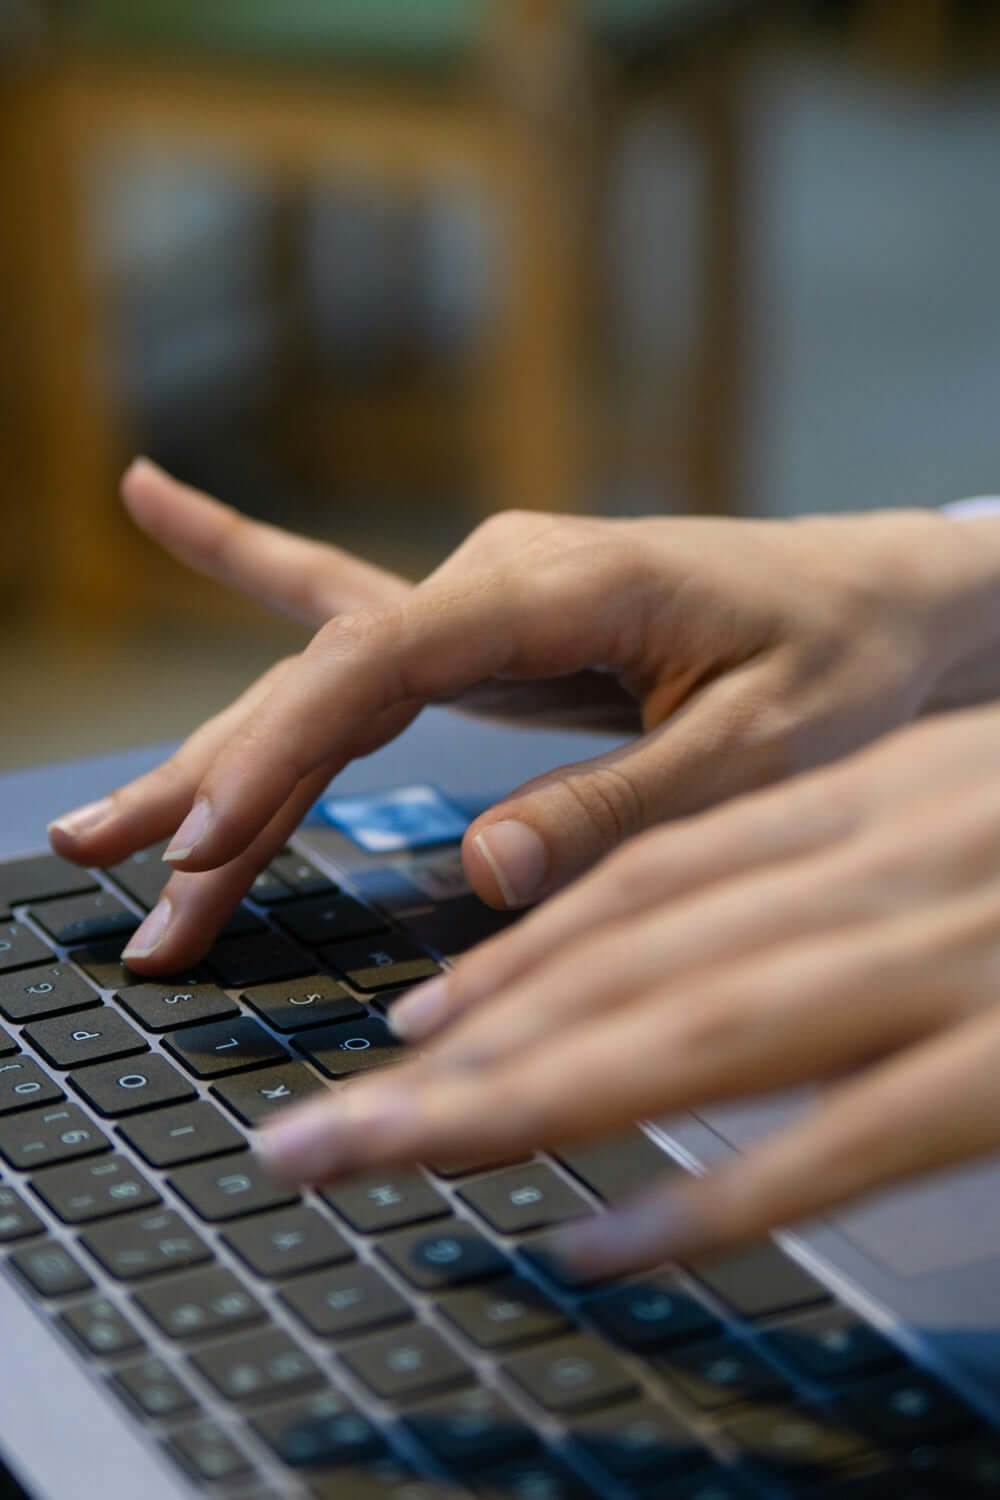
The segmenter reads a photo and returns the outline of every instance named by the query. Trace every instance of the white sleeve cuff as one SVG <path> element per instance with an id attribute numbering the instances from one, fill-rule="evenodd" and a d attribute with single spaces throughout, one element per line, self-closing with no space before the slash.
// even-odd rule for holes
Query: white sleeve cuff
<path id="1" fill-rule="evenodd" d="M 1000 515 L 1000 496 L 978 496 L 949 503 L 942 507 L 942 512 L 953 518 L 961 519 L 992 515 Z"/>

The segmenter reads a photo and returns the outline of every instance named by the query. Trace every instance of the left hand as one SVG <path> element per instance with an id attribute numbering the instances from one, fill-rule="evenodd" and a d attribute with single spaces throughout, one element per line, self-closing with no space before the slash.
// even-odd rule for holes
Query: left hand
<path id="1" fill-rule="evenodd" d="M 615 1130 L 634 1120 L 812 1081 L 824 1089 L 807 1116 L 706 1177 L 670 1181 L 627 1207 L 563 1231 L 570 1258 L 609 1274 L 737 1244 L 900 1178 L 1000 1147 L 1000 774 L 1000 707 L 924 721 L 830 767 L 639 836 L 510 931 L 460 959 L 455 969 L 399 1002 L 392 1021 L 409 1041 L 430 1041 L 420 1058 L 283 1116 L 263 1137 L 266 1159 L 281 1174 L 312 1182 L 392 1162 L 465 1157 L 495 1159 Z"/>

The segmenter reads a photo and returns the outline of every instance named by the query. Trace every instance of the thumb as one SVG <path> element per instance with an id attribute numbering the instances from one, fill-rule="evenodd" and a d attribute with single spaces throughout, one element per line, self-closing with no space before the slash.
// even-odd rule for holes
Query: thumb
<path id="1" fill-rule="evenodd" d="M 467 877 L 477 894 L 491 906 L 514 909 L 538 900 L 572 880 L 627 838 L 666 819 L 690 815 L 728 797 L 764 785 L 791 770 L 779 743 L 781 718 L 764 714 L 763 663 L 707 685 L 655 730 L 590 760 L 563 766 L 523 785 L 472 823 L 463 839 L 463 860 Z M 767 734 L 768 719 L 776 732 Z"/>

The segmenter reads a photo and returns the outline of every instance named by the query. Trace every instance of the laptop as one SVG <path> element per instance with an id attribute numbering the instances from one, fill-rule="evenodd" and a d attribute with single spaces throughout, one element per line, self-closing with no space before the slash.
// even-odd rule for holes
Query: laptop
<path id="1" fill-rule="evenodd" d="M 610 1139 L 499 1165 L 430 1163 L 297 1194 L 268 1181 L 248 1148 L 256 1124 L 290 1100 L 399 1059 L 385 1016 L 402 990 L 511 918 L 484 909 L 465 887 L 456 845 L 465 821 L 529 775 L 608 746 L 591 736 L 505 730 L 432 709 L 401 738 L 340 776 L 195 972 L 150 985 L 121 967 L 117 954 L 164 878 L 156 850 L 106 872 L 81 872 L 46 855 L 44 823 L 150 767 L 162 748 L 7 774 L 0 782 L 0 1490 L 20 1500 L 433 1500 L 485 1495 L 521 1500 L 751 1500 L 755 1497 L 890 1500 L 1000 1495 L 1000 1165 L 988 1162 L 937 1176 L 737 1254 L 602 1284 L 576 1283 L 546 1248 L 555 1226 L 621 1199 L 665 1172 L 702 1170 L 793 1115 L 806 1096 L 753 1100 L 641 1124 Z"/>

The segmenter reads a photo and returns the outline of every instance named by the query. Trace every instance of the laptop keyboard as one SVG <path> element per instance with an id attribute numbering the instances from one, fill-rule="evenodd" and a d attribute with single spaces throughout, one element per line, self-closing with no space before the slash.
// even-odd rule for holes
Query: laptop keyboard
<path id="1" fill-rule="evenodd" d="M 472 1494 L 523 1500 L 737 1500 L 805 1495 L 821 1500 L 920 1500 L 1000 1496 L 1000 1438 L 950 1391 L 771 1243 L 702 1266 L 670 1267 L 619 1283 L 588 1284 L 561 1266 L 548 1249 L 554 1227 L 622 1200 L 668 1171 L 681 1171 L 637 1127 L 612 1139 L 490 1167 L 473 1161 L 375 1173 L 304 1193 L 270 1180 L 249 1149 L 253 1130 L 280 1108 L 405 1055 L 384 1018 L 402 989 L 440 970 L 426 934 L 445 952 L 449 902 L 424 911 L 412 930 L 339 886 L 291 848 L 265 871 L 206 959 L 193 973 L 150 983 L 123 967 L 119 952 L 168 875 L 155 849 L 104 872 L 81 871 L 49 854 L 0 864 L 0 1245 L 8 1272 L 120 1405 L 202 1493 L 240 1500 L 460 1500 Z"/>

